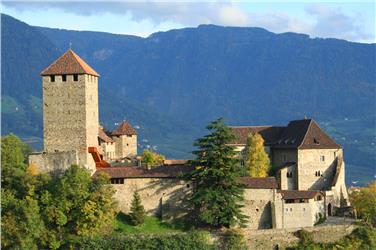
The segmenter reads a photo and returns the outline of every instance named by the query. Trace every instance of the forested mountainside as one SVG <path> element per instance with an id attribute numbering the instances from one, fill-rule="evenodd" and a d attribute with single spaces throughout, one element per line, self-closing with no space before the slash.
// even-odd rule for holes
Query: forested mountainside
<path id="1" fill-rule="evenodd" d="M 30 26 L 9 16 L 2 15 L 2 74 L 2 134 L 13 132 L 24 138 L 41 138 L 43 133 L 41 107 L 41 81 L 39 73 L 70 46 L 101 75 L 99 86 L 100 120 L 106 128 L 111 129 L 123 118 L 139 126 L 140 146 L 154 145 L 161 152 L 173 158 L 189 157 L 193 140 L 203 133 L 204 126 L 211 120 L 221 116 L 230 125 L 286 125 L 289 120 L 300 119 L 305 116 L 316 119 L 322 127 L 344 147 L 348 181 L 366 181 L 374 178 L 376 159 L 375 103 L 376 93 L 376 44 L 351 43 L 345 40 L 312 38 L 303 34 L 290 33 L 276 34 L 261 28 L 241 28 L 207 25 L 155 33 L 146 38 L 97 32 L 82 32 Z"/>

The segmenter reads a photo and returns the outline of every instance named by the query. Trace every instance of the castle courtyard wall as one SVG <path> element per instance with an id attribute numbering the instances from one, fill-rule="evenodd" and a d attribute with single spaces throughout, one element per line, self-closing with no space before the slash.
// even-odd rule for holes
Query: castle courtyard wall
<path id="1" fill-rule="evenodd" d="M 185 215 L 188 210 L 188 206 L 187 202 L 188 194 L 192 191 L 192 187 L 191 183 L 173 178 L 129 178 L 124 180 L 124 184 L 111 184 L 116 191 L 114 197 L 118 204 L 119 210 L 125 213 L 129 213 L 134 192 L 137 191 L 141 198 L 142 203 L 148 215 L 160 216 L 165 219 L 179 218 Z"/>
<path id="2" fill-rule="evenodd" d="M 243 214 L 249 217 L 246 225 L 248 229 L 265 229 L 272 228 L 272 217 L 271 204 L 274 198 L 275 190 L 273 189 L 245 189 L 244 196 L 244 207 L 242 208 Z"/>
<path id="3" fill-rule="evenodd" d="M 29 165 L 33 165 L 37 167 L 39 173 L 44 173 L 53 173 L 51 174 L 57 173 L 57 174 L 65 171 L 72 165 L 76 165 L 79 163 L 78 156 L 77 152 L 73 150 L 73 151 L 58 152 L 44 153 L 36 153 L 30 154 L 28 158 L 29 162 Z"/>

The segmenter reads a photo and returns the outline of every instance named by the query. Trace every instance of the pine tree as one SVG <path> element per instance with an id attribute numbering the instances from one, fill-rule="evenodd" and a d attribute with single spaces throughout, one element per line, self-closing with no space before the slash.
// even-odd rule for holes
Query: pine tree
<path id="1" fill-rule="evenodd" d="M 268 174 L 270 167 L 270 161 L 268 156 L 264 149 L 264 141 L 261 135 L 257 133 L 255 134 L 249 133 L 247 140 L 247 145 L 244 152 L 245 160 L 245 166 L 248 172 L 250 177 L 264 177 L 268 176 Z"/>
<path id="2" fill-rule="evenodd" d="M 219 119 L 207 125 L 207 129 L 212 133 L 194 141 L 194 146 L 200 148 L 192 153 L 196 154 L 196 159 L 190 162 L 197 168 L 187 176 L 195 181 L 195 187 L 192 196 L 190 200 L 194 208 L 194 215 L 198 223 L 218 227 L 229 227 L 237 223 L 243 226 L 246 218 L 241 212 L 243 198 L 244 186 L 236 180 L 241 174 L 242 170 L 233 147 L 228 145 L 235 138 L 230 129 L 224 125 L 223 119 Z"/>
<path id="3" fill-rule="evenodd" d="M 141 200 L 140 196 L 137 191 L 136 191 L 133 196 L 133 199 L 131 203 L 131 211 L 130 215 L 131 223 L 134 225 L 139 225 L 144 223 L 146 215 L 145 210 L 141 202 Z"/>

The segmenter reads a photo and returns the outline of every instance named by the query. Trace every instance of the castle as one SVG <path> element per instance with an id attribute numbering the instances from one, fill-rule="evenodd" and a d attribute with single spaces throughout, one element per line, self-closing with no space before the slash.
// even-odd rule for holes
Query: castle
<path id="1" fill-rule="evenodd" d="M 43 90 L 44 152 L 29 155 L 29 163 L 37 166 L 41 172 L 58 172 L 63 171 L 73 164 L 79 164 L 87 168 L 95 176 L 104 171 L 111 177 L 111 182 L 116 191 L 114 196 L 123 212 L 129 212 L 132 195 L 137 190 L 142 198 L 144 206 L 148 214 L 158 214 L 167 220 L 184 216 L 189 209 L 187 197 L 192 191 L 194 183 L 181 180 L 179 176 L 194 169 L 184 161 L 166 160 L 163 165 L 148 170 L 137 164 L 122 164 L 128 159 L 130 163 L 137 155 L 137 132 L 127 121 L 121 122 L 118 128 L 111 132 L 106 131 L 99 123 L 98 108 L 98 82 L 99 74 L 70 49 L 42 72 Z M 246 185 L 243 212 L 249 217 L 247 229 L 292 228 L 313 226 L 321 217 L 334 215 L 340 209 L 348 206 L 348 197 L 345 182 L 345 166 L 342 148 L 320 128 L 318 124 L 312 119 L 289 121 L 286 127 L 270 126 L 259 126 L 231 127 L 236 139 L 232 142 L 242 159 L 247 137 L 251 133 L 259 133 L 265 141 L 265 150 L 268 154 L 273 168 L 276 169 L 276 176 L 263 178 L 241 177 L 237 180 Z"/>

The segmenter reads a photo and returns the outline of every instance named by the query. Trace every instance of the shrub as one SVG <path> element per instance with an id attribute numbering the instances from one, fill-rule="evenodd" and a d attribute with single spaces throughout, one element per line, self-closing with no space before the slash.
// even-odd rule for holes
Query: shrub
<path id="1" fill-rule="evenodd" d="M 141 203 L 141 199 L 137 191 L 136 191 L 133 196 L 133 199 L 131 205 L 131 213 L 129 214 L 130 216 L 131 223 L 134 225 L 139 225 L 144 223 L 146 214 L 143 206 Z"/>
<path id="2" fill-rule="evenodd" d="M 229 229 L 231 230 L 227 230 L 223 236 L 220 249 L 233 250 L 247 250 L 248 248 L 247 243 L 244 236 L 242 231 L 233 229 Z"/>
<path id="3" fill-rule="evenodd" d="M 108 237 L 98 237 L 94 238 L 86 237 L 79 238 L 71 241 L 69 247 L 83 250 L 88 249 L 92 250 L 107 249 L 123 249 L 136 250 L 140 249 L 147 250 L 167 250 L 172 249 L 195 250 L 213 250 L 216 248 L 211 244 L 209 243 L 208 234 L 200 231 L 194 231 L 196 232 L 171 234 L 134 234 L 130 235 L 118 234 Z"/>
<path id="4" fill-rule="evenodd" d="M 312 233 L 307 231 L 303 229 L 296 231 L 295 234 L 300 240 L 302 244 L 305 244 L 313 242 L 313 237 Z"/>

